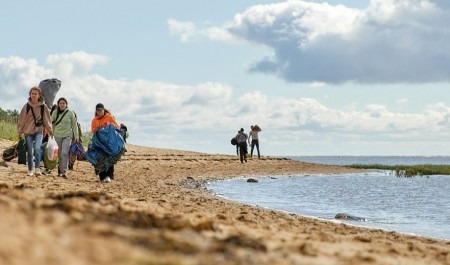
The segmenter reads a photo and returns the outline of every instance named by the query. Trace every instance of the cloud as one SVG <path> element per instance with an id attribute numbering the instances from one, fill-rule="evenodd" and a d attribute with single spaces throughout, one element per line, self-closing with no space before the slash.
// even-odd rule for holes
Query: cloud
<path id="1" fill-rule="evenodd" d="M 179 36 L 181 42 L 186 43 L 202 38 L 206 38 L 212 41 L 220 41 L 233 44 L 237 43 L 246 42 L 246 41 L 235 36 L 226 29 L 219 27 L 213 27 L 209 25 L 202 28 L 198 28 L 195 24 L 191 22 L 187 22 L 179 21 L 175 19 L 168 19 L 167 22 L 170 34 L 173 36 Z"/>
<path id="2" fill-rule="evenodd" d="M 222 29 L 227 31 L 234 39 L 265 46 L 273 50 L 273 55 L 267 56 L 253 63 L 249 68 L 249 72 L 275 75 L 289 82 L 307 82 L 340 83 L 347 82 L 370 83 L 415 83 L 446 82 L 450 81 L 450 52 L 447 48 L 450 38 L 449 26 L 450 18 L 448 1 L 414 0 L 373 0 L 367 9 L 350 8 L 342 5 L 333 6 L 326 3 L 316 3 L 292 0 L 280 3 L 253 6 L 241 13 L 235 15 L 232 21 L 224 23 Z M 197 29 L 190 32 L 190 37 L 196 33 L 204 35 L 209 31 L 205 29 Z"/>
<path id="3" fill-rule="evenodd" d="M 306 140 L 312 145 L 344 141 L 357 141 L 364 142 L 389 141 L 394 142 L 401 138 L 405 141 L 433 141 L 438 144 L 447 137 L 450 126 L 450 107 L 443 103 L 432 104 L 417 113 L 396 112 L 383 105 L 371 104 L 359 109 L 354 106 L 338 109 L 329 107 L 312 98 L 300 98 L 270 97 L 259 91 L 239 92 L 229 85 L 211 82 L 194 85 L 178 85 L 141 79 L 127 81 L 107 78 L 97 73 L 89 72 L 94 68 L 96 63 L 104 63 L 104 56 L 85 53 L 69 53 L 49 56 L 49 58 L 60 58 L 48 68 L 35 60 L 16 57 L 0 58 L 0 94 L 9 96 L 0 98 L 0 106 L 4 109 L 19 109 L 25 104 L 30 85 L 36 84 L 54 73 L 64 73 L 64 78 L 56 77 L 61 79 L 62 85 L 57 97 L 65 96 L 68 100 L 70 108 L 76 111 L 84 128 L 89 129 L 95 106 L 98 102 L 102 102 L 111 111 L 118 121 L 127 124 L 132 134 L 131 142 L 136 144 L 169 148 L 176 148 L 214 152 L 216 145 L 228 144 L 229 134 L 233 134 L 241 127 L 259 124 L 263 129 L 262 137 L 266 140 L 266 148 L 276 153 L 280 146 L 304 145 Z M 88 63 L 82 63 L 83 57 Z"/>
<path id="4" fill-rule="evenodd" d="M 109 60 L 106 56 L 97 54 L 90 54 L 82 51 L 78 51 L 68 54 L 53 54 L 47 57 L 47 63 L 54 65 L 55 75 L 64 77 L 67 76 L 81 76 L 87 74 L 95 65 L 105 63 Z"/>

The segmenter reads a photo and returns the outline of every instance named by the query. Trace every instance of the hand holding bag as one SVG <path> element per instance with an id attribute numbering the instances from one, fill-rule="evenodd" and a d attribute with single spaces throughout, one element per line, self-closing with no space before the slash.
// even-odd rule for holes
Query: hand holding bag
<path id="1" fill-rule="evenodd" d="M 58 157 L 58 153 L 59 149 L 56 141 L 54 138 L 54 136 L 50 136 L 48 141 L 46 149 L 48 157 L 49 160 L 52 161 L 56 160 Z"/>

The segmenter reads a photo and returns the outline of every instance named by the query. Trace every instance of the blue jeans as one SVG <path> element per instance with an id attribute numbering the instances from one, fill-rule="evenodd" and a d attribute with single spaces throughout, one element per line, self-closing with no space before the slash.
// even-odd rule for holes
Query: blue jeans
<path id="1" fill-rule="evenodd" d="M 40 168 L 41 155 L 41 148 L 43 137 L 43 131 L 40 131 L 32 135 L 27 135 L 26 137 L 27 149 L 27 160 L 28 170 L 32 171 L 33 165 L 33 157 L 34 159 L 34 168 L 36 169 Z"/>

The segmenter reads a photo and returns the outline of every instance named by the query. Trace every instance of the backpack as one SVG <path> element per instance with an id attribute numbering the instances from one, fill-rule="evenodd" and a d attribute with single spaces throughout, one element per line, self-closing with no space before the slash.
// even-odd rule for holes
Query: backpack
<path id="1" fill-rule="evenodd" d="M 16 157 L 17 157 L 18 151 L 18 143 L 15 143 L 15 144 L 9 147 L 3 151 L 2 158 L 5 161 L 10 161 Z"/>
<path id="2" fill-rule="evenodd" d="M 77 115 L 75 112 L 76 111 L 72 111 L 75 117 L 77 125 L 78 133 L 79 137 L 78 140 L 81 140 L 82 136 L 82 131 L 80 123 L 78 122 Z M 74 137 L 73 138 L 74 140 Z"/>
<path id="3" fill-rule="evenodd" d="M 18 146 L 18 164 L 22 164 L 26 165 L 27 163 L 27 147 L 26 140 L 23 138 L 22 137 L 19 141 Z"/>
<path id="4" fill-rule="evenodd" d="M 236 137 L 233 137 L 231 140 L 231 144 L 233 145 L 237 145 L 237 141 Z"/>
<path id="5" fill-rule="evenodd" d="M 79 161 L 85 160 L 84 153 L 85 155 L 85 151 L 83 145 L 79 142 L 78 141 L 74 143 L 70 146 L 70 155 L 75 156 L 76 156 Z"/>

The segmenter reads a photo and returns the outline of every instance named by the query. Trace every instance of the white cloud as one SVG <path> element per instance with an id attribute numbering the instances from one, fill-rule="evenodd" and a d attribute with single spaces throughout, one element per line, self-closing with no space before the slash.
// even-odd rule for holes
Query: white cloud
<path id="1" fill-rule="evenodd" d="M 201 37 L 206 38 L 212 41 L 220 41 L 228 43 L 239 43 L 243 41 L 241 40 L 224 28 L 207 26 L 203 28 L 198 28 L 194 23 L 190 22 L 185 22 L 179 21 L 175 19 L 167 19 L 168 26 L 170 33 L 174 36 L 179 36 L 181 42 L 186 43 L 191 42 Z"/>
<path id="2" fill-rule="evenodd" d="M 181 22 L 174 19 L 170 19 L 166 22 L 168 22 L 169 31 L 174 35 L 180 36 L 180 40 L 183 42 L 188 42 L 192 40 L 196 35 L 197 34 L 197 30 L 195 24 L 191 22 Z"/>
<path id="3" fill-rule="evenodd" d="M 79 76 L 86 75 L 97 64 L 105 63 L 109 60 L 106 56 L 95 54 L 90 54 L 82 51 L 79 51 L 68 54 L 53 54 L 47 57 L 47 63 L 54 65 L 55 72 L 54 74 L 61 77 L 70 76 Z"/>
<path id="4" fill-rule="evenodd" d="M 450 40 L 448 28 L 450 21 L 448 1 L 414 0 L 373 0 L 367 9 L 348 8 L 342 5 L 333 6 L 326 3 L 315 3 L 297 0 L 290 0 L 282 3 L 252 6 L 243 12 L 235 15 L 232 21 L 224 23 L 222 28 L 237 39 L 270 47 L 275 53 L 254 63 L 249 70 L 255 72 L 276 75 L 290 82 L 313 82 L 336 83 L 350 82 L 371 83 L 421 83 L 450 81 L 450 51 L 446 48 Z M 209 31 L 205 28 L 190 31 L 190 36 L 198 34 L 207 35 Z M 218 31 L 217 26 L 214 31 Z"/>

